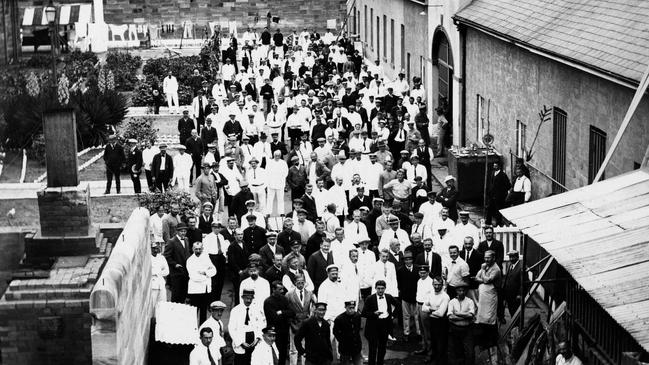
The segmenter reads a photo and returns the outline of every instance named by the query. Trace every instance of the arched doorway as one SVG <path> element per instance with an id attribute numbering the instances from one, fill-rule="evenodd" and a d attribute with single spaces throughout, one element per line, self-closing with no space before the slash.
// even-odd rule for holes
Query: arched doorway
<path id="1" fill-rule="evenodd" d="M 452 50 L 447 35 L 441 26 L 434 31 L 432 50 L 433 75 L 434 79 L 431 85 L 437 86 L 433 90 L 433 96 L 435 99 L 435 107 L 441 107 L 444 111 L 444 115 L 449 122 L 445 137 L 443 142 L 449 145 L 452 140 L 453 128 L 452 129 L 453 122 L 452 118 L 453 114 L 453 75 L 454 71 Z"/>

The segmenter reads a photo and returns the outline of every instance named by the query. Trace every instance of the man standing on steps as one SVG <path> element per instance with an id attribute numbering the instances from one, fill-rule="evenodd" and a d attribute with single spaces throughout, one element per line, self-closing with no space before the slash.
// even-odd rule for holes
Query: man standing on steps
<path id="1" fill-rule="evenodd" d="M 162 144 L 159 146 L 160 152 L 156 155 L 155 155 L 152 161 L 152 179 L 156 189 L 161 192 L 165 191 L 169 189 L 169 184 L 170 180 L 173 175 L 174 168 L 171 156 L 167 155 L 166 151 L 167 147 L 166 144 Z"/>
<path id="2" fill-rule="evenodd" d="M 123 147 L 117 143 L 115 134 L 114 135 L 109 136 L 109 142 L 105 148 L 103 157 L 106 165 L 106 180 L 107 178 L 105 194 L 109 194 L 111 189 L 113 176 L 114 176 L 116 185 L 116 193 L 119 194 L 121 186 L 120 183 L 120 171 L 122 163 L 125 161 L 125 157 Z"/>
<path id="3" fill-rule="evenodd" d="M 139 149 L 138 144 L 136 139 L 129 139 L 128 142 L 131 148 L 130 149 L 127 160 L 127 166 L 129 170 L 130 176 L 133 183 L 134 191 L 137 194 L 141 193 L 141 186 L 140 177 L 142 170 L 143 164 L 142 151 Z"/>
<path id="4" fill-rule="evenodd" d="M 167 100 L 170 115 L 179 113 L 178 88 L 178 83 L 176 77 L 173 75 L 171 70 L 169 70 L 168 75 L 163 82 L 163 92 L 165 93 Z M 174 104 L 175 108 L 171 106 Z"/>
<path id="5" fill-rule="evenodd" d="M 184 145 L 186 145 L 186 141 L 190 138 L 192 130 L 197 128 L 196 127 L 193 120 L 189 116 L 189 111 L 184 109 L 182 118 L 178 120 L 177 128 L 179 133 L 179 142 Z"/>
<path id="6" fill-rule="evenodd" d="M 181 143 L 184 143 L 187 149 L 188 154 L 190 154 L 193 162 L 194 171 L 190 171 L 190 186 L 192 181 L 201 174 L 202 161 L 204 149 L 204 143 L 201 138 L 200 138 L 196 129 L 191 129 L 191 136 L 185 141 L 181 141 Z"/>

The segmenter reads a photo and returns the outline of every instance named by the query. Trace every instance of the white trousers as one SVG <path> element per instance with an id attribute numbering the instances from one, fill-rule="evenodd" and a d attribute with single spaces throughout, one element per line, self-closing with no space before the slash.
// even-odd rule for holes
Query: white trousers
<path id="1" fill-rule="evenodd" d="M 176 180 L 178 184 L 178 189 L 181 190 L 185 191 L 189 191 L 190 185 L 190 175 L 183 175 L 185 174 L 176 176 Z"/>
<path id="2" fill-rule="evenodd" d="M 284 189 L 268 188 L 266 208 L 267 208 L 268 214 L 272 215 L 274 206 L 274 200 L 277 199 L 277 215 L 285 214 L 284 207 Z"/>
<path id="3" fill-rule="evenodd" d="M 257 210 L 263 214 L 265 215 L 266 213 L 266 188 L 262 186 L 260 187 L 251 186 L 250 189 L 257 205 Z"/>
<path id="4" fill-rule="evenodd" d="M 177 90 L 172 92 L 167 92 L 166 94 L 169 111 L 171 113 L 175 112 L 179 114 L 179 102 Z"/>

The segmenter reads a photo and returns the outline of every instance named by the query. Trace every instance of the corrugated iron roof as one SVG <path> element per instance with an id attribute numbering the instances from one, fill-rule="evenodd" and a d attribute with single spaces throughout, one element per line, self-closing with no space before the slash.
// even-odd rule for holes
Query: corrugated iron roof
<path id="1" fill-rule="evenodd" d="M 649 169 L 642 169 L 572 191 L 503 210 L 502 214 L 551 254 L 570 274 L 645 350 L 649 352 Z"/>
<path id="2" fill-rule="evenodd" d="M 458 12 L 454 17 L 458 21 L 471 25 L 477 25 L 498 34 L 559 56 L 617 76 L 622 79 L 639 81 L 649 62 L 649 1 L 643 0 L 474 0 L 471 4 Z"/>

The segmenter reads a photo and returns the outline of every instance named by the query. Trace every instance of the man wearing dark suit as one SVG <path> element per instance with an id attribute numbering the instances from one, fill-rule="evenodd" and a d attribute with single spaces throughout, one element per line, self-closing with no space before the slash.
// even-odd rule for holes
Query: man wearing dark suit
<path id="1" fill-rule="evenodd" d="M 191 131 L 194 129 L 197 129 L 195 124 L 193 120 L 189 117 L 189 111 L 184 109 L 182 118 L 178 120 L 177 128 L 179 133 L 179 139 L 180 143 L 184 144 L 191 135 Z"/>
<path id="2" fill-rule="evenodd" d="M 231 278 L 233 285 L 233 293 L 235 293 L 234 298 L 235 304 L 239 304 L 239 294 L 240 279 L 240 275 L 245 272 L 249 264 L 248 259 L 249 253 L 243 243 L 243 234 L 238 228 L 234 234 L 234 239 L 228 247 L 227 252 L 227 261 L 231 274 Z M 224 229 L 224 234 L 226 233 Z"/>
<path id="3" fill-rule="evenodd" d="M 479 283 L 475 281 L 475 277 L 478 272 L 481 268 L 481 266 L 484 261 L 484 255 L 479 251 L 474 248 L 473 238 L 467 236 L 464 240 L 463 248 L 460 252 L 460 257 L 468 264 L 469 268 L 470 276 L 470 280 L 467 289 L 467 296 L 477 302 L 477 290 Z"/>
<path id="4" fill-rule="evenodd" d="M 232 200 L 228 210 L 230 215 L 236 217 L 237 221 L 241 221 L 241 219 L 247 212 L 247 210 L 245 202 L 249 200 L 254 200 L 254 197 L 252 193 L 249 188 L 249 185 L 247 181 L 241 181 L 240 186 L 241 190 L 236 194 L 232 198 Z"/>
<path id="5" fill-rule="evenodd" d="M 356 188 L 357 195 L 353 197 L 349 200 L 348 209 L 350 213 L 358 209 L 363 206 L 370 208 L 372 206 L 372 202 L 370 197 L 364 194 L 365 192 L 365 187 L 361 185 Z"/>
<path id="6" fill-rule="evenodd" d="M 201 129 L 200 138 L 203 143 L 203 147 L 202 151 L 207 151 L 208 148 L 207 145 L 212 143 L 216 143 L 217 137 L 217 131 L 213 124 L 211 117 L 206 118 L 206 126 Z"/>
<path id="7" fill-rule="evenodd" d="M 260 248 L 263 246 L 266 240 L 266 230 L 255 223 L 257 218 L 254 214 L 249 214 L 246 218 L 248 222 L 248 227 L 244 229 L 243 234 L 243 240 L 249 254 L 254 253 L 259 253 Z"/>
<path id="8" fill-rule="evenodd" d="M 304 276 L 297 276 L 294 282 L 295 288 L 289 291 L 285 295 L 289 302 L 289 306 L 294 312 L 296 316 L 290 319 L 291 336 L 290 346 L 292 353 L 295 347 L 293 338 L 299 329 L 312 313 L 316 298 L 312 291 L 305 289 L 305 281 Z M 291 363 L 296 363 L 298 362 L 291 359 Z M 297 355 L 291 355 L 291 357 L 296 356 L 297 358 Z"/>
<path id="9" fill-rule="evenodd" d="M 312 164 L 316 163 L 315 168 L 315 174 L 318 179 L 322 179 L 326 187 L 327 182 L 331 180 L 330 175 L 330 170 L 325 163 L 317 160 L 317 154 L 314 152 L 312 152 L 310 158 L 311 158 L 307 163 L 306 169 L 308 178 L 308 172 L 312 171 L 311 170 Z M 310 181 L 309 179 L 309 183 L 315 186 L 316 181 Z"/>
<path id="10" fill-rule="evenodd" d="M 515 250 L 511 250 L 508 254 L 509 260 L 502 284 L 501 294 L 499 296 L 500 301 L 498 309 L 499 311 L 498 315 L 502 322 L 504 318 L 504 305 L 506 304 L 511 317 L 513 316 L 520 305 L 521 301 L 520 290 L 521 292 L 521 273 L 522 265 L 519 259 L 519 253 Z"/>
<path id="11" fill-rule="evenodd" d="M 277 233 L 270 231 L 265 233 L 266 237 L 267 244 L 262 247 L 259 251 L 259 255 L 261 256 L 261 263 L 264 269 L 265 270 L 273 266 L 273 262 L 276 254 L 284 255 L 284 250 L 282 246 L 277 245 Z"/>
<path id="12" fill-rule="evenodd" d="M 276 280 L 271 283 L 271 296 L 265 299 L 263 303 L 263 308 L 266 319 L 267 326 L 274 326 L 277 332 L 276 339 L 276 343 L 279 354 L 277 355 L 278 359 L 277 364 L 286 364 L 288 355 L 290 320 L 295 317 L 295 313 L 291 308 L 288 300 L 284 294 L 285 289 L 280 280 Z"/>
<path id="13" fill-rule="evenodd" d="M 390 242 L 388 257 L 388 261 L 394 264 L 396 270 L 400 269 L 404 264 L 404 255 L 402 251 L 400 251 L 400 246 L 398 240 L 395 239 Z"/>
<path id="14" fill-rule="evenodd" d="M 505 202 L 508 192 L 511 187 L 511 183 L 505 172 L 501 168 L 501 162 L 494 162 L 493 167 L 493 171 L 490 173 L 488 181 L 488 193 L 487 191 L 488 202 L 487 213 L 485 219 L 486 224 L 492 224 L 492 218 L 496 219 L 494 224 L 498 226 L 502 225 L 502 216 L 499 211 L 506 206 L 506 202 Z"/>
<path id="15" fill-rule="evenodd" d="M 164 143 L 159 146 L 160 152 L 153 157 L 151 170 L 152 172 L 152 178 L 156 188 L 160 192 L 167 191 L 169 187 L 169 182 L 173 174 L 173 170 L 174 168 L 172 158 L 166 152 L 167 147 Z"/>
<path id="16" fill-rule="evenodd" d="M 142 170 L 143 162 L 142 153 L 137 144 L 137 140 L 133 139 L 129 139 L 128 141 L 131 146 L 131 149 L 128 155 L 127 161 L 127 165 L 134 188 L 134 192 L 137 194 L 141 193 L 141 186 L 140 177 Z"/>
<path id="17" fill-rule="evenodd" d="M 295 335 L 294 340 L 294 344 L 297 350 L 299 356 L 305 355 L 306 360 L 305 364 L 322 365 L 328 365 L 332 363 L 333 359 L 333 355 L 330 336 L 330 326 L 328 321 L 324 320 L 324 315 L 327 307 L 327 303 L 315 303 L 314 315 L 302 324 Z M 304 339 L 304 345 L 301 343 Z"/>
<path id="18" fill-rule="evenodd" d="M 282 247 L 284 253 L 288 254 L 291 250 L 291 243 L 295 241 L 301 241 L 301 237 L 299 233 L 293 230 L 293 222 L 291 218 L 286 218 L 283 223 L 283 229 L 277 236 L 277 245 Z"/>
<path id="19" fill-rule="evenodd" d="M 431 239 L 428 238 L 423 241 L 423 245 L 424 251 L 415 257 L 415 264 L 419 266 L 427 266 L 429 269 L 429 276 L 432 278 L 442 275 L 442 261 L 440 255 L 432 251 L 433 244 Z"/>
<path id="20" fill-rule="evenodd" d="M 257 88 L 255 84 L 255 77 L 251 75 L 250 78 L 250 82 L 246 85 L 244 89 L 247 93 L 249 95 L 252 97 L 253 101 L 257 102 L 258 100 L 258 92 Z"/>
<path id="21" fill-rule="evenodd" d="M 490 226 L 486 226 L 484 229 L 485 241 L 480 242 L 477 249 L 484 255 L 487 250 L 491 250 L 495 252 L 495 260 L 497 264 L 502 270 L 503 266 L 502 266 L 504 259 L 504 246 L 502 242 L 498 240 L 494 239 L 494 228 Z"/>
<path id="22" fill-rule="evenodd" d="M 340 355 L 341 364 L 362 364 L 362 359 L 361 351 L 362 349 L 362 343 L 360 334 L 361 326 L 361 315 L 356 311 L 356 300 L 345 301 L 345 311 L 336 317 L 334 321 L 333 332 L 338 344 L 338 351 Z"/>
<path id="23" fill-rule="evenodd" d="M 107 178 L 105 194 L 110 194 L 113 176 L 115 178 L 116 186 L 116 191 L 119 195 L 121 186 L 120 183 L 120 172 L 121 166 L 125 159 L 124 151 L 122 146 L 118 144 L 114 135 L 109 136 L 109 143 L 106 145 L 103 158 L 106 166 L 106 180 Z"/>
<path id="24" fill-rule="evenodd" d="M 282 281 L 284 274 L 282 267 L 282 254 L 277 253 L 274 257 L 273 263 L 270 267 L 265 270 L 262 276 L 270 283 L 274 281 Z M 271 292 L 272 290 L 272 284 L 271 286 Z"/>
<path id="25" fill-rule="evenodd" d="M 350 121 L 346 118 L 342 116 L 339 109 L 333 119 L 334 123 L 334 127 L 339 131 L 339 140 L 343 140 L 347 138 L 349 133 L 353 128 Z M 349 151 L 346 151 L 347 156 Z M 341 149 L 345 149 L 342 146 Z"/>
<path id="26" fill-rule="evenodd" d="M 413 264 L 413 257 L 412 252 L 408 251 L 403 254 L 403 259 L 404 265 L 397 270 L 397 281 L 399 293 L 399 299 L 401 299 L 401 304 L 403 319 L 403 333 L 406 338 L 415 333 L 411 332 L 410 320 L 414 322 L 418 321 L 417 314 L 417 300 L 416 302 L 417 285 L 419 278 L 418 271 Z"/>
<path id="27" fill-rule="evenodd" d="M 315 222 L 317 218 L 317 212 L 316 208 L 315 199 L 312 194 L 313 189 L 313 185 L 311 183 L 307 183 L 305 190 L 305 194 L 300 198 L 303 202 L 303 207 L 307 212 L 307 219 L 311 221 L 311 222 Z"/>
<path id="28" fill-rule="evenodd" d="M 282 159 L 288 152 L 286 146 L 283 142 L 279 141 L 279 133 L 275 132 L 271 132 L 271 136 L 273 140 L 270 142 L 271 146 L 271 152 L 273 153 L 278 150 L 282 153 Z"/>
<path id="29" fill-rule="evenodd" d="M 333 255 L 329 251 L 330 247 L 330 243 L 328 239 L 324 239 L 320 245 L 320 249 L 312 254 L 308 257 L 307 266 L 307 271 L 314 285 L 314 293 L 316 293 L 321 283 L 328 278 L 326 270 L 326 266 L 333 264 Z"/>
<path id="30" fill-rule="evenodd" d="M 382 280 L 378 280 L 375 284 L 376 293 L 369 296 L 365 301 L 362 312 L 362 317 L 366 318 L 365 330 L 364 335 L 369 344 L 368 365 L 383 365 L 386 350 L 386 346 L 389 334 L 392 330 L 393 318 L 393 314 L 397 309 L 397 301 L 390 295 L 385 293 L 386 283 Z"/>
<path id="31" fill-rule="evenodd" d="M 200 177 L 201 173 L 202 159 L 204 150 L 203 149 L 204 143 L 198 135 L 198 133 L 194 128 L 191 132 L 191 135 L 184 143 L 187 149 L 187 153 L 191 155 L 194 165 L 195 169 L 195 173 L 194 175 L 190 169 L 190 184 L 193 184 L 194 178 Z"/>
<path id="32" fill-rule="evenodd" d="M 187 231 L 186 236 L 187 239 L 191 246 L 192 244 L 196 242 L 202 242 L 202 232 L 197 226 L 197 218 L 194 216 L 189 216 L 187 219 L 187 223 L 188 227 Z"/>
<path id="33" fill-rule="evenodd" d="M 190 244 L 186 238 L 187 226 L 183 223 L 179 223 L 176 228 L 176 235 L 167 241 L 165 247 L 164 256 L 167 261 L 170 270 L 168 280 L 171 292 L 171 302 L 184 303 L 187 295 L 187 289 L 189 276 L 187 272 L 186 265 L 187 258 L 191 256 L 192 252 Z"/>

